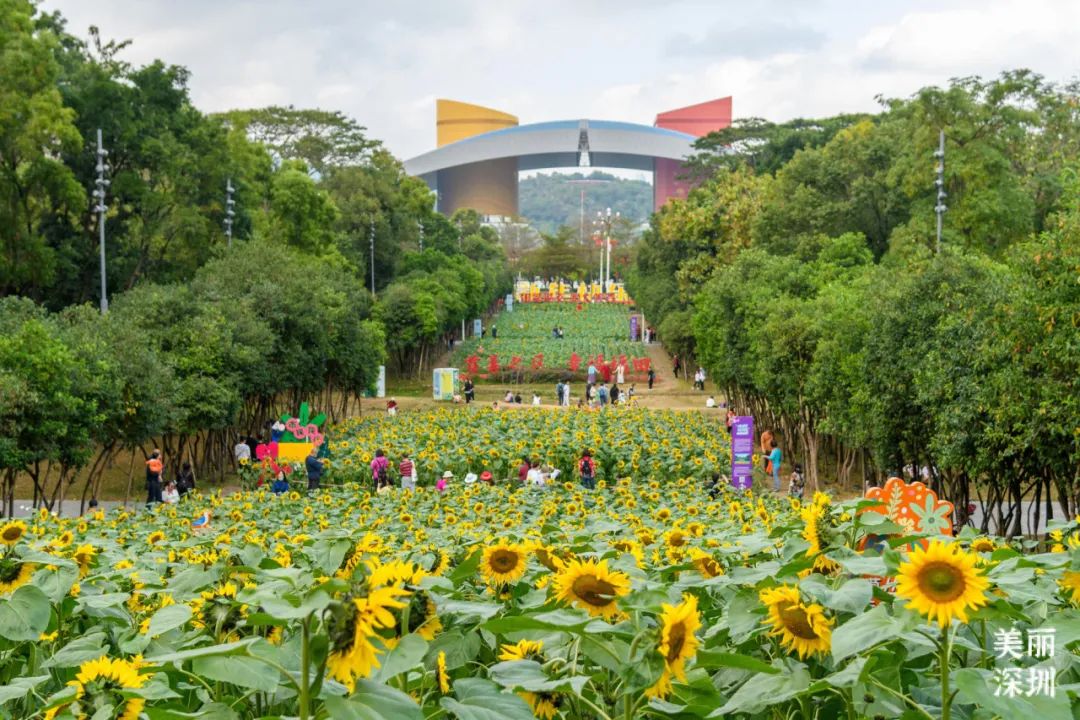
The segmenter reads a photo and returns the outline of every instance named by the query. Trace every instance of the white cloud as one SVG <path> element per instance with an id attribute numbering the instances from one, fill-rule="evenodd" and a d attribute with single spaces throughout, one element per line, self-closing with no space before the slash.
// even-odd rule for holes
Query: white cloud
<path id="1" fill-rule="evenodd" d="M 434 98 L 449 97 L 491 106 L 518 115 L 523 122 L 589 117 L 651 123 L 658 112 L 732 94 L 737 118 L 754 115 L 776 120 L 876 109 L 875 95 L 908 96 L 922 86 L 969 74 L 995 75 L 1008 68 L 1029 67 L 1053 80 L 1068 80 L 1080 67 L 1080 3 L 1050 0 L 970 0 L 855 3 L 844 0 L 817 0 L 811 4 L 624 0 L 617 2 L 560 0 L 538 3 L 521 0 L 433 0 L 296 2 L 292 0 L 95 0 L 43 0 L 45 10 L 60 9 L 78 35 L 95 23 L 106 37 L 134 39 L 124 57 L 139 64 L 156 58 L 190 67 L 193 102 L 207 111 L 275 104 L 324 107 L 347 112 L 402 158 L 424 152 L 434 145 Z M 697 42 L 692 53 L 672 53 L 679 40 Z"/>

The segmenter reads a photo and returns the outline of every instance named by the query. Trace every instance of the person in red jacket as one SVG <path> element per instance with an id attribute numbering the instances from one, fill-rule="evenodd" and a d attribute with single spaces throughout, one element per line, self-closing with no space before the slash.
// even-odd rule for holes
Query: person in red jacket
<path id="1" fill-rule="evenodd" d="M 595 489 L 595 484 L 596 468 L 594 460 L 592 459 L 590 450 L 585 449 L 579 462 L 579 471 L 581 478 L 582 485 L 587 489 Z"/>

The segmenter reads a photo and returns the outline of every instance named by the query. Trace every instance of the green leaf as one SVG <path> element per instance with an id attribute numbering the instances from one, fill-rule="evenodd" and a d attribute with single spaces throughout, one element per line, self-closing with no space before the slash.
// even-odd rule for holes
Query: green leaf
<path id="1" fill-rule="evenodd" d="M 154 613 L 150 620 L 147 634 L 152 638 L 159 636 L 170 630 L 183 626 L 191 617 L 192 613 L 191 608 L 185 604 L 165 606 Z"/>
<path id="2" fill-rule="evenodd" d="M 463 678 L 454 682 L 453 688 L 456 698 L 446 697 L 441 698 L 440 703 L 442 708 L 460 720 L 533 720 L 533 714 L 527 703 L 515 694 L 502 691 L 499 687 L 490 681 L 478 678 Z"/>
<path id="3" fill-rule="evenodd" d="M 20 699 L 26 696 L 30 690 L 50 679 L 50 675 L 40 675 L 42 676 L 24 677 L 18 677 L 13 679 L 10 685 L 0 686 L 0 704 L 16 699 Z"/>
<path id="4" fill-rule="evenodd" d="M 888 609 L 885 605 L 879 605 L 871 610 L 855 617 L 836 628 L 832 633 L 831 640 L 833 657 L 838 662 L 880 643 L 896 638 L 908 629 L 904 621 L 889 614 Z"/>
<path id="5" fill-rule="evenodd" d="M 60 603 L 68 594 L 72 586 L 78 578 L 78 572 L 75 565 L 59 565 L 55 571 L 41 570 L 34 574 L 33 584 L 40 588 L 49 598 L 52 603 Z"/>
<path id="6" fill-rule="evenodd" d="M 57 668 L 75 667 L 86 661 L 96 659 L 108 653 L 103 645 L 106 637 L 103 632 L 95 632 L 75 639 L 59 650 L 43 663 L 43 668 L 59 667 Z"/>
<path id="7" fill-rule="evenodd" d="M 708 717 L 723 717 L 736 713 L 757 713 L 767 707 L 790 699 L 808 689 L 810 685 L 810 676 L 804 665 L 797 664 L 787 673 L 770 675 L 760 674 L 754 676 L 741 686 L 724 706 L 711 713 Z"/>
<path id="8" fill-rule="evenodd" d="M 872 595 L 872 585 L 867 579 L 856 578 L 847 581 L 838 590 L 833 590 L 819 581 L 809 579 L 800 583 L 800 587 L 819 600 L 824 606 L 834 610 L 856 614 L 862 613 L 869 605 Z"/>
<path id="9" fill-rule="evenodd" d="M 191 670 L 196 674 L 208 679 L 272 693 L 278 686 L 281 680 L 279 672 L 255 658 L 242 656 L 205 656 L 194 659 Z"/>
<path id="10" fill-rule="evenodd" d="M 400 641 L 381 661 L 381 666 L 372 679 L 377 682 L 386 682 L 395 676 L 414 668 L 422 662 L 428 648 L 428 643 L 416 633 L 404 636 Z"/>
<path id="11" fill-rule="evenodd" d="M 423 714 L 420 708 L 412 698 L 398 690 L 369 680 L 358 680 L 353 696 L 347 698 L 327 697 L 324 702 L 330 716 L 336 720 L 423 720 Z"/>
<path id="12" fill-rule="evenodd" d="M 261 639 L 259 638 L 247 638 L 243 640 L 222 644 L 200 647 L 146 658 L 146 662 L 150 664 L 161 664 L 171 662 L 180 662 L 191 659 L 203 657 L 238 654 L 246 652 L 248 647 Z"/>
<path id="13" fill-rule="evenodd" d="M 489 674 L 492 680 L 508 689 L 519 689 L 534 692 L 549 692 L 571 688 L 575 694 L 580 694 L 582 688 L 589 678 L 582 676 L 575 676 L 552 679 L 547 676 L 538 662 L 531 660 L 515 660 L 501 662 L 489 668 Z"/>
<path id="14" fill-rule="evenodd" d="M 696 661 L 697 666 L 704 668 L 729 667 L 756 672 L 757 673 L 776 674 L 781 671 L 775 667 L 755 658 L 740 654 L 705 650 L 697 652 Z"/>
<path id="15" fill-rule="evenodd" d="M 440 615 L 459 615 L 462 623 L 467 623 L 478 620 L 483 621 L 488 619 L 499 613 L 504 607 L 500 604 L 469 601 L 444 599 L 433 595 Z"/>
<path id="16" fill-rule="evenodd" d="M 825 681 L 834 687 L 843 688 L 849 688 L 854 686 L 859 680 L 868 661 L 868 657 L 858 657 L 849 664 L 843 669 L 826 677 Z"/>
<path id="17" fill-rule="evenodd" d="M 51 611 L 51 604 L 47 595 L 39 588 L 33 585 L 27 584 L 19 587 L 6 599 L 0 599 L 0 637 L 13 641 L 37 641 L 48 625 Z"/>

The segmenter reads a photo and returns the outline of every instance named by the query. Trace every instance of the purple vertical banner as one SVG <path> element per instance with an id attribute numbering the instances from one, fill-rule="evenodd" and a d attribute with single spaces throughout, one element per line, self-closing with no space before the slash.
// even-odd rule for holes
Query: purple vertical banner
<path id="1" fill-rule="evenodd" d="M 739 490 L 749 490 L 752 484 L 754 437 L 754 422 L 752 416 L 737 416 L 734 420 L 732 428 L 732 470 L 731 481 L 733 486 Z"/>
<path id="2" fill-rule="evenodd" d="M 636 315 L 630 315 L 630 341 L 637 341 L 639 336 L 639 317 Z"/>

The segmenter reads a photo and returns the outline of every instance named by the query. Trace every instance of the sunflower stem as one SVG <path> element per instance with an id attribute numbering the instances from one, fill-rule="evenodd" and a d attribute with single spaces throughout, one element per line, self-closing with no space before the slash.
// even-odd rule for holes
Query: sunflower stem
<path id="1" fill-rule="evenodd" d="M 953 698 L 949 688 L 950 663 L 952 636 L 951 627 L 951 623 L 943 629 L 943 640 L 941 644 L 941 651 L 939 657 L 941 684 L 941 695 L 942 701 L 941 716 L 942 720 L 950 720 L 951 712 L 951 705 Z"/>
<path id="2" fill-rule="evenodd" d="M 305 617 L 301 625 L 302 638 L 301 653 L 301 680 L 299 696 L 299 714 L 300 720 L 307 720 L 310 716 L 310 700 L 309 696 L 310 684 L 310 653 L 309 618 Z"/>
<path id="3" fill-rule="evenodd" d="M 870 683 L 896 697 L 906 703 L 914 710 L 927 720 L 935 720 L 922 706 L 903 693 L 900 692 L 883 684 L 872 677 L 869 678 Z"/>

